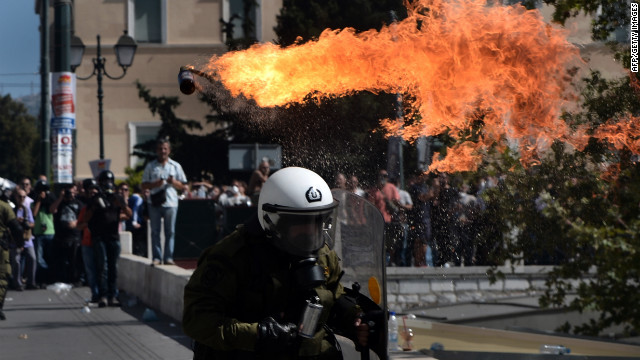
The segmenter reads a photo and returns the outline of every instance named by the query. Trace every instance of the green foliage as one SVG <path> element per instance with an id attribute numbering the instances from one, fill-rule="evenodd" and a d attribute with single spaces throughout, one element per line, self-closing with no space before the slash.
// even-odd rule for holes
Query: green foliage
<path id="1" fill-rule="evenodd" d="M 127 184 L 131 187 L 137 186 L 141 186 L 144 169 L 140 168 L 141 169 L 136 169 L 128 167 L 125 168 L 125 173 L 127 176 L 127 181 L 126 179 Z M 133 191 L 130 192 L 133 193 Z"/>
<path id="2" fill-rule="evenodd" d="M 588 14 L 593 16 L 592 25 L 592 38 L 595 40 L 607 40 L 612 33 L 621 27 L 626 27 L 630 24 L 629 9 L 629 3 L 625 1 L 615 0 L 541 0 L 546 4 L 554 7 L 553 17 L 553 21 L 564 25 L 567 19 L 583 14 Z M 530 9 L 535 8 L 540 2 L 540 0 L 524 0 L 521 4 Z"/>
<path id="3" fill-rule="evenodd" d="M 490 190 L 483 195 L 486 202 L 493 207 L 502 233 L 511 235 L 501 237 L 502 259 L 526 264 L 555 265 L 547 281 L 548 288 L 540 300 L 541 306 L 565 306 L 581 312 L 594 311 L 599 316 L 585 324 L 566 325 L 559 329 L 589 335 L 598 335 L 614 325 L 622 325 L 625 336 L 640 331 L 640 313 L 637 309 L 640 279 L 640 259 L 638 253 L 640 246 L 640 165 L 628 149 L 618 150 L 612 149 L 602 142 L 592 139 L 584 151 L 576 151 L 561 143 L 554 144 L 551 152 L 539 165 L 525 169 L 515 163 L 518 154 L 509 155 L 509 150 L 501 156 L 487 157 L 484 165 L 474 176 L 482 177 L 492 174 L 504 174 L 499 186 Z M 637 99 L 638 94 L 630 84 L 630 79 L 605 80 L 596 71 L 584 80 L 583 107 L 581 112 L 564 116 L 569 124 L 585 124 L 594 129 L 605 122 L 618 120 L 640 111 Z M 568 302 L 568 295 L 577 294 L 577 299 Z"/>
<path id="4" fill-rule="evenodd" d="M 540 165 L 525 169 L 512 162 L 518 156 L 489 159 L 475 176 L 481 177 L 487 174 L 504 174 L 500 186 L 484 194 L 485 199 L 493 208 L 504 235 L 501 245 L 504 249 L 498 262 L 506 260 L 540 264 L 558 264 L 548 276 L 547 290 L 540 300 L 541 306 L 567 306 L 580 312 L 593 311 L 600 315 L 584 324 L 565 324 L 556 330 L 596 336 L 614 325 L 622 325 L 624 336 L 640 332 L 639 294 L 640 274 L 640 224 L 638 206 L 640 202 L 640 165 L 628 149 L 614 150 L 601 141 L 592 138 L 584 151 L 579 152 L 560 144 L 554 144 L 551 155 L 543 160 Z M 638 83 L 637 73 L 619 80 L 606 80 L 597 72 L 593 72 L 583 80 L 582 107 L 578 112 L 565 114 L 564 118 L 570 126 L 587 125 L 590 131 L 605 123 L 615 122 L 640 113 L 639 92 L 632 82 Z M 579 14 L 592 15 L 592 39 L 606 41 L 615 30 L 629 26 L 628 2 L 615 0 L 541 0 L 546 4 L 554 6 L 553 20 L 561 24 Z M 615 52 L 615 58 L 628 68 L 630 63 L 629 44 L 610 43 Z M 527 8 L 535 8 L 540 0 L 522 1 Z M 578 295 L 574 300 L 568 302 L 568 295 Z"/>
<path id="5" fill-rule="evenodd" d="M 28 114 L 26 107 L 22 104 L 13 100 L 9 94 L 5 96 L 0 96 L 0 176 L 16 181 L 22 176 L 28 176 L 33 178 L 36 171 L 37 147 L 39 138 L 36 125 L 37 119 Z"/>
<path id="6" fill-rule="evenodd" d="M 224 131 L 216 131 L 210 134 L 200 135 L 191 134 L 186 130 L 201 130 L 202 126 L 198 121 L 183 119 L 176 116 L 174 110 L 181 104 L 177 97 L 151 95 L 151 91 L 142 84 L 137 83 L 140 98 L 146 102 L 152 114 L 160 116 L 162 123 L 158 133 L 158 137 L 169 137 L 172 151 L 171 157 L 182 165 L 186 175 L 189 179 L 196 178 L 204 171 L 227 174 L 227 167 L 228 161 L 226 157 L 228 141 L 220 136 L 225 135 Z M 155 140 L 141 144 L 137 144 L 134 149 L 134 154 L 146 159 L 145 163 L 155 158 Z"/>
<path id="7" fill-rule="evenodd" d="M 637 100 L 640 93 L 637 88 L 633 89 L 630 81 L 634 78 L 638 80 L 637 75 L 630 75 L 634 77 L 611 80 L 604 79 L 600 73 L 593 70 L 588 78 L 583 79 L 584 88 L 582 95 L 584 100 L 583 105 L 584 111 L 574 115 L 574 122 L 587 123 L 596 126 L 600 125 L 610 119 L 617 119 L 628 114 L 640 114 L 640 102 Z M 583 118 L 579 121 L 575 117 Z"/>
<path id="8" fill-rule="evenodd" d="M 542 306 L 565 306 L 581 312 L 594 311 L 600 316 L 585 324 L 564 325 L 560 330 L 595 336 L 615 325 L 623 325 L 623 336 L 640 331 L 640 312 L 636 309 L 640 296 L 640 212 L 638 206 L 640 202 L 640 167 L 637 163 L 620 161 L 617 153 L 607 153 L 602 147 L 583 152 L 573 151 L 560 143 L 555 143 L 550 154 L 540 165 L 525 169 L 516 162 L 518 154 L 505 153 L 488 156 L 483 167 L 478 172 L 466 175 L 475 179 L 503 173 L 498 186 L 489 189 L 481 195 L 487 206 L 485 217 L 489 229 L 495 232 L 493 237 L 486 233 L 479 232 L 476 238 L 476 245 L 493 256 L 494 265 L 499 265 L 508 260 L 514 263 L 554 266 L 547 280 L 547 289 L 539 301 Z M 617 177 L 607 178 L 603 176 L 602 163 L 619 163 L 621 170 Z M 494 281 L 501 275 L 495 268 L 488 274 Z M 569 303 L 568 296 L 574 294 L 578 296 Z"/>
<path id="9" fill-rule="evenodd" d="M 547 282 L 549 288 L 541 299 L 544 306 L 559 306 L 564 304 L 566 294 L 576 292 L 578 297 L 570 303 L 570 308 L 583 312 L 588 310 L 598 312 L 599 316 L 588 323 L 574 326 L 574 332 L 589 335 L 597 335 L 604 330 L 614 325 L 623 325 L 625 337 L 640 330 L 640 312 L 637 308 L 640 294 L 640 225 L 636 210 L 633 218 L 625 222 L 618 206 L 614 205 L 607 210 L 602 212 L 598 218 L 585 220 L 567 216 L 567 209 L 558 203 L 549 208 L 549 215 L 564 221 L 563 229 L 575 244 L 574 248 L 579 249 L 568 263 L 552 271 Z M 594 277 L 584 277 L 590 273 Z"/>

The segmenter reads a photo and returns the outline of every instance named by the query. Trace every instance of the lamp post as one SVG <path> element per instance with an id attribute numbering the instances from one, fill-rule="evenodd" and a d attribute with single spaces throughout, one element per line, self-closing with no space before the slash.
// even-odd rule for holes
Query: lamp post
<path id="1" fill-rule="evenodd" d="M 105 64 L 106 60 L 101 54 L 101 48 L 100 35 L 96 35 L 97 43 L 97 50 L 96 57 L 92 59 L 94 68 L 92 73 L 86 77 L 76 77 L 80 80 L 87 80 L 95 75 L 97 78 L 98 89 L 97 90 L 98 106 L 99 122 L 99 140 L 100 160 L 104 159 L 103 119 L 103 91 L 102 87 L 103 75 L 113 80 L 117 80 L 123 78 L 126 74 L 126 70 L 132 64 L 137 45 L 134 39 L 127 35 L 126 29 L 123 34 L 119 39 L 114 48 L 119 66 L 123 69 L 122 75 L 116 77 L 109 75 L 106 71 Z M 71 68 L 73 72 L 81 63 L 85 47 L 80 38 L 76 36 L 72 36 L 71 41 Z"/>

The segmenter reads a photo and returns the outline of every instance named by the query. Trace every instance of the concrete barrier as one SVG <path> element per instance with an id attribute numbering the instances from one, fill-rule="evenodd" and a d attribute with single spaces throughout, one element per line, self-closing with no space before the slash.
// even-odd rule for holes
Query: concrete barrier
<path id="1" fill-rule="evenodd" d="M 547 273 L 553 268 L 549 266 L 517 266 L 512 269 L 509 265 L 497 269 L 505 275 L 492 281 L 488 275 L 489 267 L 477 266 L 465 267 L 435 268 L 387 267 L 387 300 L 389 308 L 397 312 L 402 312 L 417 308 L 492 300 L 517 296 L 540 295 L 544 290 Z"/>
<path id="2" fill-rule="evenodd" d="M 552 268 L 545 266 L 521 266 L 516 268 L 506 267 L 501 269 L 506 276 L 493 283 L 489 280 L 486 267 L 419 268 L 401 267 L 387 268 L 387 296 L 389 309 L 399 312 L 404 312 L 415 308 L 490 300 L 518 296 L 539 294 L 543 291 L 546 274 Z M 128 294 L 136 296 L 144 303 L 154 309 L 170 316 L 177 321 L 182 320 L 183 296 L 184 287 L 193 271 L 170 265 L 166 265 L 151 267 L 149 259 L 122 252 L 119 263 L 119 271 L 118 286 Z"/>
<path id="3" fill-rule="evenodd" d="M 145 258 L 129 254 L 122 254 L 119 261 L 118 278 L 118 287 L 129 295 L 136 296 L 142 302 L 154 310 L 165 314 L 178 321 L 182 321 L 183 297 L 183 291 L 186 284 L 193 271 L 184 269 L 174 265 L 150 266 L 150 261 Z"/>

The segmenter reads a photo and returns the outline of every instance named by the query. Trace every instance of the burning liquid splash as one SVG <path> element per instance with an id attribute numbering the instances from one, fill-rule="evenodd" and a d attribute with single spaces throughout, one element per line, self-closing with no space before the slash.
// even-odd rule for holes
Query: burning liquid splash
<path id="1" fill-rule="evenodd" d="M 469 127 L 475 113 L 482 110 L 484 126 L 478 140 L 462 142 L 450 149 L 446 159 L 436 159 L 430 169 L 442 171 L 473 170 L 479 164 L 483 152 L 491 146 L 518 146 L 524 166 L 536 163 L 539 153 L 547 149 L 554 140 L 568 141 L 579 147 L 585 143 L 584 138 L 577 137 L 559 116 L 563 105 L 575 99 L 569 90 L 570 79 L 566 69 L 581 64 L 578 49 L 566 40 L 566 33 L 545 23 L 537 10 L 528 11 L 521 6 L 487 5 L 485 0 L 422 0 L 407 3 L 408 18 L 381 29 L 356 34 L 353 29 L 325 30 L 318 40 L 284 48 L 271 44 L 258 44 L 248 49 L 212 58 L 205 71 L 219 81 L 235 96 L 243 95 L 263 107 L 284 106 L 311 98 L 321 101 L 324 97 L 339 97 L 363 91 L 407 94 L 405 102 L 405 117 L 411 121 L 382 120 L 382 125 L 390 135 L 398 135 L 410 141 L 422 136 L 438 135 L 448 130 L 450 136 L 457 138 L 459 133 Z"/>

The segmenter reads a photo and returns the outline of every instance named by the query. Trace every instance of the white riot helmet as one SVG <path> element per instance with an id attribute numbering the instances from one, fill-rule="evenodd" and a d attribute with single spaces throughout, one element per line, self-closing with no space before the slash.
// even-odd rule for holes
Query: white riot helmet
<path id="1" fill-rule="evenodd" d="M 10 196 L 13 191 L 16 187 L 16 184 L 9 180 L 4 178 L 0 177 L 0 200 L 3 200 L 10 203 L 13 208 L 13 203 L 9 201 Z"/>
<path id="2" fill-rule="evenodd" d="M 297 167 L 289 167 L 280 170 L 271 175 L 264 184 L 260 192 L 258 207 L 258 215 L 261 226 L 273 240 L 276 247 L 292 255 L 303 257 L 312 256 L 326 243 L 331 241 L 326 237 L 332 238 L 335 230 L 335 211 L 338 205 L 337 201 L 333 199 L 329 186 L 319 175 L 310 170 Z"/>

